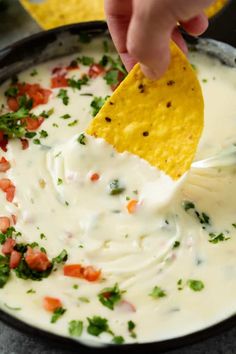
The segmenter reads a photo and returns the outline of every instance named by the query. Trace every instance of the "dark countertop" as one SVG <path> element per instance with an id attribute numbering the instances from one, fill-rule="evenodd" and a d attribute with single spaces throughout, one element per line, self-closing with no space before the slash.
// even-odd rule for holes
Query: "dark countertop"
<path id="1" fill-rule="evenodd" d="M 33 338 L 12 329 L 0 322 L 0 354 L 69 354 L 73 352 L 66 350 L 60 350 L 52 346 L 49 347 L 41 338 Z M 9 0 L 11 6 L 7 11 L 1 14 L 0 29 L 0 49 L 15 41 L 36 32 L 40 31 L 40 27 L 35 23 L 21 7 L 17 0 Z M 217 336 L 190 347 L 166 353 L 167 354 L 236 354 L 236 326 L 234 329 Z"/>

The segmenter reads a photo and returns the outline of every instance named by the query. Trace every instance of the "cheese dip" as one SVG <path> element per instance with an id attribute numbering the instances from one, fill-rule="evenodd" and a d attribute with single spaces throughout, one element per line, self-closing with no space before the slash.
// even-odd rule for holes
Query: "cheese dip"
<path id="1" fill-rule="evenodd" d="M 32 325 L 63 336 L 69 336 L 88 344 L 112 343 L 116 344 L 159 341 L 185 335 L 207 327 L 235 314 L 236 276 L 236 166 L 199 169 L 193 168 L 177 183 L 142 159 L 128 153 L 119 154 L 104 141 L 85 135 L 86 128 L 116 86 L 125 75 L 125 71 L 108 41 L 96 39 L 89 43 L 82 44 L 80 53 L 45 63 L 29 69 L 2 85 L 0 89 L 1 114 L 0 121 L 0 239 L 1 246 L 0 269 L 0 305 L 3 310 Z M 205 100 L 205 125 L 195 161 L 207 158 L 236 143 L 236 70 L 223 65 L 216 59 L 194 52 L 190 57 L 201 82 Z"/>

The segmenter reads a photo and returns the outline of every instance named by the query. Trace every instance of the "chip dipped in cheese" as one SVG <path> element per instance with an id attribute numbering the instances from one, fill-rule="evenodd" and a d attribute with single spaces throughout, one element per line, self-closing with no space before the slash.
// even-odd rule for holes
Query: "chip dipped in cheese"
<path id="1" fill-rule="evenodd" d="M 203 121 L 204 107 L 201 89 L 193 68 L 184 55 L 176 45 L 171 43 L 171 63 L 166 73 L 161 79 L 154 81 L 147 79 L 143 74 L 138 63 L 106 102 L 100 111 L 90 124 L 87 130 L 88 134 L 102 138 L 115 147 L 118 152 L 128 151 L 139 156 L 166 173 L 174 179 L 178 179 L 189 169 L 195 154 L 200 136 L 203 128 Z"/>

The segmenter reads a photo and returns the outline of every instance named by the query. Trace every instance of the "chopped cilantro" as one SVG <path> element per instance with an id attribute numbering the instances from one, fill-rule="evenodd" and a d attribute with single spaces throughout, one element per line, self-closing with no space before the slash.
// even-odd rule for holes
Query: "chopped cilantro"
<path id="1" fill-rule="evenodd" d="M 66 309 L 65 309 L 61 307 L 60 307 L 56 309 L 53 314 L 51 318 L 51 321 L 49 322 L 53 323 L 57 322 L 60 317 L 66 312 Z"/>
<path id="2" fill-rule="evenodd" d="M 131 337 L 134 338 L 138 337 L 137 336 L 135 332 L 134 331 L 134 330 L 136 327 L 135 323 L 131 320 L 130 321 L 129 320 L 127 324 L 128 330 L 129 332 Z"/>
<path id="3" fill-rule="evenodd" d="M 52 259 L 52 263 L 55 264 L 55 263 L 60 264 L 66 262 L 68 258 L 68 254 L 66 250 L 64 248 L 63 251 L 57 256 Z"/>
<path id="4" fill-rule="evenodd" d="M 36 136 L 38 134 L 34 132 L 29 132 L 29 131 L 25 133 L 25 137 L 30 139 Z"/>
<path id="5" fill-rule="evenodd" d="M 44 138 L 48 137 L 48 135 L 47 131 L 43 130 L 42 130 L 38 133 L 40 134 L 40 138 Z"/>
<path id="6" fill-rule="evenodd" d="M 3 288 L 4 286 L 7 282 L 10 276 L 9 258 L 2 255 L 0 255 L 0 288 Z"/>
<path id="7" fill-rule="evenodd" d="M 63 184 L 63 180 L 60 178 L 58 178 L 57 183 L 57 185 L 59 185 Z"/>
<path id="8" fill-rule="evenodd" d="M 64 115 L 59 118 L 63 119 L 67 119 L 71 118 L 71 115 L 67 114 Z"/>
<path id="9" fill-rule="evenodd" d="M 50 117 L 54 112 L 54 108 L 51 108 L 51 109 L 46 112 L 47 111 L 44 111 L 39 115 L 46 119 Z"/>
<path id="10" fill-rule="evenodd" d="M 71 88 L 81 90 L 81 88 L 83 85 L 87 85 L 87 84 L 89 80 L 88 76 L 86 75 L 85 75 L 80 79 L 76 80 L 72 78 L 70 79 L 68 79 L 68 84 Z"/>
<path id="11" fill-rule="evenodd" d="M 104 40 L 103 43 L 104 52 L 107 53 L 109 52 L 109 45 L 107 40 Z"/>
<path id="12" fill-rule="evenodd" d="M 109 71 L 104 75 L 104 79 L 108 85 L 117 85 L 119 82 L 119 71 L 117 69 L 113 69 Z"/>
<path id="13" fill-rule="evenodd" d="M 232 225 L 235 229 L 236 227 L 236 223 L 233 223 Z"/>
<path id="14" fill-rule="evenodd" d="M 28 109 L 21 107 L 18 111 L 14 112 L 9 112 L 0 116 L 0 131 L 1 131 L 9 137 L 12 138 L 20 138 L 24 136 L 26 132 L 25 123 L 23 122 L 23 118 L 25 118 L 30 115 Z"/>
<path id="15" fill-rule="evenodd" d="M 194 203 L 193 203 L 189 201 L 184 201 L 182 205 L 183 205 L 183 207 L 186 212 L 190 209 L 195 209 L 195 207 Z"/>
<path id="16" fill-rule="evenodd" d="M 82 56 L 81 59 L 79 56 L 78 60 L 81 64 L 85 66 L 89 66 L 93 64 L 94 62 L 94 58 L 86 56 Z"/>
<path id="17" fill-rule="evenodd" d="M 78 289 L 79 287 L 79 285 L 75 284 L 73 285 L 73 289 Z"/>
<path id="18" fill-rule="evenodd" d="M 175 244 L 174 242 L 173 248 L 178 248 L 180 245 L 180 241 L 175 241 Z"/>
<path id="19" fill-rule="evenodd" d="M 114 344 L 120 345 L 124 343 L 125 342 L 123 337 L 121 336 L 114 336 L 112 341 L 113 341 Z"/>
<path id="20" fill-rule="evenodd" d="M 63 104 L 67 106 L 69 103 L 69 97 L 67 93 L 67 90 L 63 89 L 60 89 L 60 90 L 57 96 L 58 98 L 62 99 Z"/>
<path id="21" fill-rule="evenodd" d="M 101 333 L 106 332 L 112 334 L 113 334 L 109 327 L 108 322 L 108 320 L 99 316 L 94 316 L 91 318 L 87 318 L 89 324 L 87 328 L 87 332 L 91 335 L 95 336 L 99 336 Z"/>
<path id="22" fill-rule="evenodd" d="M 59 127 L 57 123 L 53 123 L 52 126 L 58 128 Z"/>
<path id="23" fill-rule="evenodd" d="M 35 139 L 33 139 L 33 143 L 36 145 L 40 145 L 41 143 L 39 139 L 37 138 Z"/>
<path id="24" fill-rule="evenodd" d="M 190 289 L 192 289 L 194 291 L 200 291 L 204 289 L 204 284 L 201 280 L 197 280 L 189 279 L 187 283 Z"/>
<path id="25" fill-rule="evenodd" d="M 211 243 L 216 244 L 220 242 L 226 241 L 230 239 L 230 237 L 226 237 L 223 233 L 219 233 L 218 235 L 214 233 L 209 233 L 210 238 L 209 241 Z"/>
<path id="26" fill-rule="evenodd" d="M 194 214 L 197 218 L 199 220 L 200 224 L 206 225 L 210 225 L 211 223 L 210 217 L 204 212 L 202 212 L 202 213 L 198 211 L 193 203 L 189 201 L 184 201 L 182 204 L 183 207 L 186 212 L 190 211 L 188 210 L 193 210 Z"/>
<path id="27" fill-rule="evenodd" d="M 110 288 L 106 288 L 101 291 L 98 295 L 99 301 L 105 306 L 111 310 L 114 310 L 114 306 L 119 302 L 120 302 L 122 295 L 123 291 L 120 290 L 118 284 L 115 284 L 114 286 Z"/>
<path id="28" fill-rule="evenodd" d="M 67 125 L 70 127 L 72 127 L 78 124 L 78 120 L 75 120 Z"/>
<path id="29" fill-rule="evenodd" d="M 83 133 L 79 135 L 78 139 L 77 139 L 80 144 L 82 145 L 86 145 L 86 137 Z"/>
<path id="30" fill-rule="evenodd" d="M 25 293 L 29 294 L 33 294 L 37 292 L 33 289 L 30 289 Z"/>
<path id="31" fill-rule="evenodd" d="M 43 233 L 40 234 L 40 239 L 46 239 L 46 235 Z"/>
<path id="32" fill-rule="evenodd" d="M 24 259 L 23 258 L 20 262 L 20 263 L 17 268 L 14 269 L 15 272 L 17 277 L 25 280 L 28 279 L 30 279 L 36 281 L 40 281 L 44 278 L 48 277 L 50 274 L 52 270 L 52 265 L 48 267 L 45 271 L 40 271 L 32 270 L 28 265 Z"/>
<path id="33" fill-rule="evenodd" d="M 88 303 L 91 301 L 86 297 L 82 297 L 84 296 L 78 298 L 79 300 L 80 301 L 84 303 Z"/>
<path id="34" fill-rule="evenodd" d="M 125 190 L 125 188 L 120 185 L 120 183 L 118 179 L 114 179 L 114 180 L 110 182 L 109 187 L 109 194 L 112 195 L 118 195 L 124 192 Z"/>
<path id="35" fill-rule="evenodd" d="M 180 278 L 177 282 L 178 290 L 183 290 L 183 286 L 184 288 L 183 284 L 183 280 L 181 279 Z"/>
<path id="36" fill-rule="evenodd" d="M 158 286 L 155 286 L 152 291 L 149 295 L 150 296 L 155 299 L 164 297 L 168 294 L 165 293 L 167 292 L 165 291 Z"/>
<path id="37" fill-rule="evenodd" d="M 73 320 L 69 322 L 69 326 L 68 329 L 69 333 L 71 336 L 80 337 L 82 335 L 83 329 L 83 323 L 84 322 L 80 321 Z"/>
<path id="38" fill-rule="evenodd" d="M 203 84 L 204 83 L 207 83 L 208 81 L 208 80 L 204 78 L 205 79 L 202 79 Z"/>
<path id="39" fill-rule="evenodd" d="M 101 97 L 94 97 L 90 105 L 91 109 L 92 107 L 91 113 L 93 117 L 95 117 L 106 101 L 110 96 L 106 96 L 105 98 Z"/>
<path id="40" fill-rule="evenodd" d="M 16 97 L 19 91 L 18 87 L 12 86 L 8 88 L 5 92 L 5 96 L 8 97 Z"/>
<path id="41" fill-rule="evenodd" d="M 30 74 L 32 77 L 38 75 L 38 71 L 35 69 L 34 68 Z"/>

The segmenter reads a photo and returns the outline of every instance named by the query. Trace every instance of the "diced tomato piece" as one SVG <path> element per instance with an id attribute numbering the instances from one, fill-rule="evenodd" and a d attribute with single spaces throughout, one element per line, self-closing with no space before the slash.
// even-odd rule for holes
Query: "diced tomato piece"
<path id="1" fill-rule="evenodd" d="M 68 265 L 65 265 L 63 269 L 65 277 L 66 276 L 79 278 L 83 278 L 83 274 L 84 268 L 79 264 L 72 264 Z"/>
<path id="2" fill-rule="evenodd" d="M 21 260 L 22 256 L 23 255 L 19 252 L 14 250 L 11 253 L 10 257 L 10 261 L 9 263 L 10 269 L 15 269 L 19 264 Z"/>
<path id="3" fill-rule="evenodd" d="M 84 279 L 86 279 L 88 281 L 92 282 L 98 280 L 100 278 L 101 272 L 100 270 L 96 270 L 93 266 L 88 266 L 84 268 L 84 273 L 83 271 Z"/>
<path id="4" fill-rule="evenodd" d="M 100 176 L 98 173 L 95 173 L 91 175 L 90 180 L 93 182 L 95 182 L 99 180 Z"/>
<path id="5" fill-rule="evenodd" d="M 16 215 L 13 214 L 11 215 L 14 226 L 17 222 L 17 218 Z"/>
<path id="6" fill-rule="evenodd" d="M 11 254 L 12 250 L 13 251 L 15 244 L 16 246 L 16 242 L 15 240 L 11 238 L 7 238 L 3 245 L 2 246 L 2 252 L 4 255 L 8 255 Z"/>
<path id="7" fill-rule="evenodd" d="M 39 84 L 31 84 L 25 83 L 27 84 L 18 84 L 18 89 L 19 91 L 18 96 L 23 96 L 21 95 L 27 94 L 32 100 L 33 98 L 33 107 L 36 107 L 37 105 L 44 104 L 48 103 L 48 100 L 51 93 L 51 90 L 46 89 L 42 88 Z"/>
<path id="8" fill-rule="evenodd" d="M 133 214 L 136 210 L 138 202 L 139 201 L 132 199 L 134 200 L 130 200 L 126 206 L 127 209 L 130 214 Z"/>
<path id="9" fill-rule="evenodd" d="M 91 78 L 95 78 L 104 73 L 105 72 L 104 67 L 99 64 L 92 64 L 89 69 L 88 76 Z"/>
<path id="10" fill-rule="evenodd" d="M 8 188 L 12 186 L 12 184 L 11 180 L 6 178 L 2 178 L 1 180 L 0 178 L 0 189 L 4 192 L 6 192 Z"/>
<path id="11" fill-rule="evenodd" d="M 116 91 L 114 90 L 118 87 L 125 77 L 125 74 L 120 71 L 118 73 L 118 83 L 116 84 L 111 85 L 111 87 L 112 91 Z"/>
<path id="12" fill-rule="evenodd" d="M 28 149 L 29 145 L 29 141 L 26 139 L 21 138 L 20 141 L 21 139 L 22 149 L 24 150 Z"/>
<path id="13" fill-rule="evenodd" d="M 34 118 L 28 117 L 25 119 L 26 123 L 26 129 L 30 131 L 34 131 L 38 129 L 44 121 L 44 118 L 42 117 Z"/>
<path id="14" fill-rule="evenodd" d="M 5 153 L 7 150 L 8 138 L 7 136 L 2 133 L 4 132 L 0 132 L 0 147 Z"/>
<path id="15" fill-rule="evenodd" d="M 19 109 L 19 104 L 17 100 L 17 98 L 13 97 L 9 97 L 7 100 L 7 102 L 9 109 L 15 112 Z"/>
<path id="16" fill-rule="evenodd" d="M 70 71 L 74 70 L 79 69 L 79 65 L 75 62 L 76 63 L 72 62 L 69 66 L 66 67 L 66 70 Z"/>
<path id="17" fill-rule="evenodd" d="M 50 266 L 51 264 L 46 254 L 43 252 L 36 250 L 35 250 L 30 247 L 28 247 L 25 257 L 25 260 L 29 267 L 33 270 L 39 271 L 43 271 L 47 270 Z"/>
<path id="18" fill-rule="evenodd" d="M 6 172 L 9 168 L 10 170 L 11 165 L 10 165 L 9 161 L 7 161 L 3 156 L 0 161 L 0 172 Z"/>
<path id="19" fill-rule="evenodd" d="M 7 217 L 0 217 L 0 231 L 3 233 L 5 233 L 10 226 L 10 219 Z"/>
<path id="20" fill-rule="evenodd" d="M 68 79 L 64 76 L 66 75 L 58 75 L 56 76 L 51 78 L 51 88 L 55 88 L 68 87 Z"/>
<path id="21" fill-rule="evenodd" d="M 8 202 L 12 202 L 14 198 L 15 194 L 15 187 L 16 186 L 12 185 L 11 186 L 7 188 L 6 193 L 6 198 Z"/>
<path id="22" fill-rule="evenodd" d="M 43 302 L 43 306 L 46 311 L 53 312 L 57 309 L 61 307 L 62 307 L 62 303 L 60 299 L 51 297 L 44 297 Z"/>
<path id="23" fill-rule="evenodd" d="M 52 74 L 55 74 L 63 70 L 63 68 L 61 67 L 56 67 L 52 69 Z"/>

